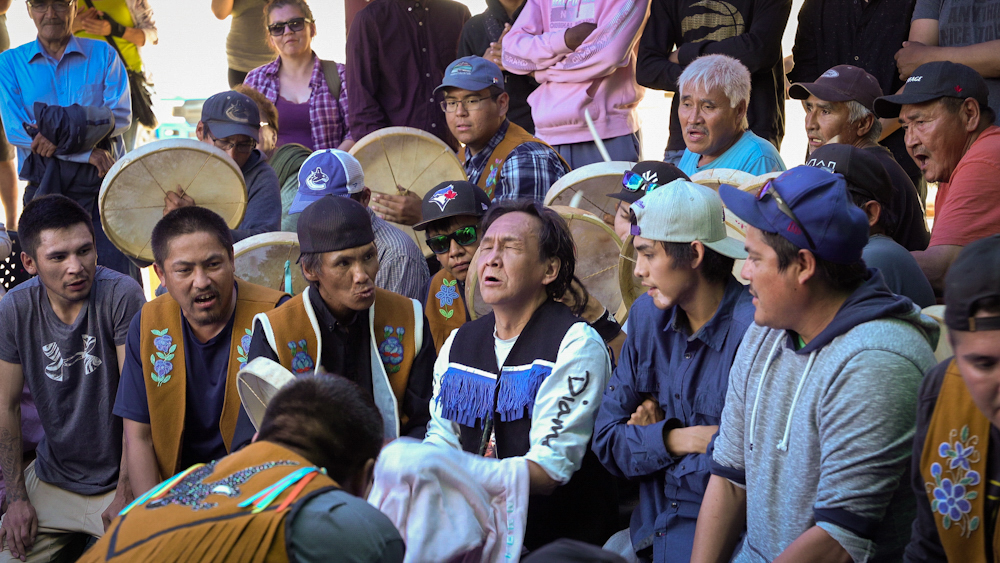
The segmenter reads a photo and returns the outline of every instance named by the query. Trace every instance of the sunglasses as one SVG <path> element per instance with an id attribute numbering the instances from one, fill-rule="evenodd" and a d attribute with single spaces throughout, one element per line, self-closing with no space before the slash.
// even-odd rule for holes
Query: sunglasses
<path id="1" fill-rule="evenodd" d="M 803 234 L 811 250 L 816 250 L 816 246 L 801 222 L 797 218 L 789 206 L 777 191 L 772 186 L 772 182 L 768 182 L 760 191 L 757 196 L 757 200 L 761 201 L 765 196 L 769 194 L 774 198 L 779 210 L 790 219 Z"/>
<path id="2" fill-rule="evenodd" d="M 475 243 L 478 239 L 477 226 L 467 226 L 458 229 L 454 232 L 450 234 L 431 237 L 426 238 L 427 245 L 432 252 L 436 254 L 444 254 L 450 250 L 450 241 L 453 240 L 461 246 L 468 246 Z"/>
<path id="3" fill-rule="evenodd" d="M 292 32 L 301 32 L 305 27 L 306 23 L 313 23 L 315 20 L 303 17 L 299 17 L 283 22 L 277 22 L 266 27 L 267 28 L 271 36 L 280 36 L 284 34 L 286 25 Z"/>
<path id="4" fill-rule="evenodd" d="M 637 173 L 630 171 L 625 171 L 623 177 L 622 185 L 627 190 L 636 192 L 641 191 L 648 193 L 662 186 L 647 180 Z"/>

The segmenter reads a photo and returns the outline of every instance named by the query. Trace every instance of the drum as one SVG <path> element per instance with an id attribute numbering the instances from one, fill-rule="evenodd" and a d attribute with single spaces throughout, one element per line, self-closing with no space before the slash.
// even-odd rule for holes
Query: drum
<path id="1" fill-rule="evenodd" d="M 760 189 L 771 180 L 781 175 L 784 171 L 779 171 L 777 172 L 767 173 L 754 177 L 746 182 L 738 185 L 738 188 L 742 191 L 755 194 L 759 193 Z"/>
<path id="2" fill-rule="evenodd" d="M 272 232 L 259 234 L 235 243 L 234 247 L 236 276 L 245 281 L 295 295 L 301 293 L 310 283 L 302 276 L 301 269 L 297 263 L 300 251 L 296 232 Z"/>
<path id="3" fill-rule="evenodd" d="M 621 251 L 621 243 L 614 231 L 602 221 L 593 215 L 576 208 L 561 206 L 552 206 L 566 221 L 572 234 L 577 252 L 575 274 L 592 298 L 596 299 L 610 311 L 617 312 L 616 318 L 623 323 L 627 315 L 627 308 L 621 307 L 623 302 L 618 283 L 618 262 Z M 470 308 L 470 316 L 474 319 L 489 312 L 491 307 L 483 302 L 479 290 L 477 273 L 478 251 L 473 257 L 466 281 L 466 302 L 473 304 Z"/>
<path id="4" fill-rule="evenodd" d="M 616 207 L 620 200 L 605 195 L 619 192 L 622 188 L 623 173 L 631 169 L 634 163 L 621 161 L 612 161 L 590 164 L 569 172 L 554 183 L 546 193 L 544 204 L 548 206 L 567 206 L 581 209 L 597 217 L 613 227 Z"/>
<path id="5" fill-rule="evenodd" d="M 730 185 L 735 187 L 751 181 L 756 177 L 754 175 L 742 171 L 730 169 L 715 168 L 696 173 L 690 177 L 691 181 L 711 188 L 718 191 L 718 186 L 724 184 Z"/>
<path id="6" fill-rule="evenodd" d="M 408 127 L 387 127 L 371 133 L 357 142 L 349 152 L 360 162 L 365 174 L 365 185 L 374 192 L 395 195 L 402 193 L 398 186 L 422 197 L 441 182 L 467 179 L 464 167 L 450 147 L 437 137 L 419 129 Z M 422 236 L 418 236 L 409 226 L 396 225 L 417 242 L 425 256 L 432 255 Z"/>
<path id="7" fill-rule="evenodd" d="M 238 393 L 242 404 L 256 430 L 259 430 L 267 405 L 282 387 L 292 382 L 295 378 L 293 374 L 278 363 L 266 358 L 258 357 L 247 364 L 238 372 L 237 379 Z"/>
<path id="8" fill-rule="evenodd" d="M 948 338 L 948 328 L 944 321 L 945 305 L 934 305 L 924 308 L 921 312 L 936 321 L 940 328 L 940 335 L 937 346 L 934 352 L 935 358 L 939 363 L 953 356 L 954 354 L 952 347 Z"/>
<path id="9" fill-rule="evenodd" d="M 210 144 L 191 139 L 164 139 L 147 144 L 127 154 L 115 163 L 104 178 L 98 199 L 102 226 L 107 236 L 126 256 L 147 262 L 154 261 L 151 245 L 152 229 L 163 215 L 165 194 L 169 191 L 181 191 L 192 198 L 198 206 L 205 207 L 219 214 L 231 228 L 236 228 L 243 219 L 247 203 L 247 191 L 241 170 L 227 154 Z"/>

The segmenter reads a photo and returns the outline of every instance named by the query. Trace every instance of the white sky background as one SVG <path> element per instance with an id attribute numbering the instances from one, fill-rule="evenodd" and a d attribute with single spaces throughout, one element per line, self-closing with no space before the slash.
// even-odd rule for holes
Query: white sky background
<path id="1" fill-rule="evenodd" d="M 225 43 L 229 28 L 229 20 L 217 21 L 210 9 L 210 0 L 150 0 L 156 18 L 159 35 L 159 45 L 143 47 L 142 54 L 146 67 L 152 73 L 158 96 L 162 98 L 204 98 L 228 88 Z M 321 58 L 343 62 L 345 58 L 345 14 L 342 0 L 311 0 L 310 5 L 317 22 L 318 33 L 313 43 L 314 49 Z M 668 132 L 669 102 L 660 91 L 647 90 L 646 97 L 639 109 L 643 126 L 644 158 L 661 160 Z M 806 140 L 802 125 L 804 116 L 799 101 L 786 101 L 786 132 L 781 153 L 789 168 L 803 161 Z M 27 14 L 25 1 L 15 0 L 8 13 L 7 23 L 12 47 L 34 40 L 36 31 Z M 794 0 L 794 5 L 783 39 L 783 55 L 791 54 L 796 16 L 803 0 Z M 474 15 L 485 10 L 485 0 L 461 0 Z M 168 115 L 161 115 L 161 122 L 170 119 Z"/>

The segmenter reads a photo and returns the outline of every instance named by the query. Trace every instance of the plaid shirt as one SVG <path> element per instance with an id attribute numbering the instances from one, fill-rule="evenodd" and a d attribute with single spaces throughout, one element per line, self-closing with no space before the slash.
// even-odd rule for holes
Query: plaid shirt
<path id="1" fill-rule="evenodd" d="M 511 152 L 501 167 L 497 184 L 494 193 L 494 202 L 524 198 L 533 198 L 541 202 L 552 184 L 570 171 L 554 150 L 544 144 L 533 142 L 527 142 L 519 145 Z M 473 155 L 467 150 L 464 166 L 470 182 L 476 185 L 486 169 L 493 152 L 506 135 L 510 121 L 506 119 L 484 149 Z"/>
<path id="2" fill-rule="evenodd" d="M 427 262 L 416 243 L 401 230 L 376 215 L 369 209 L 379 260 L 379 269 L 375 282 L 378 287 L 425 303 L 430 279 Z"/>
<path id="3" fill-rule="evenodd" d="M 339 99 L 334 100 L 327 84 L 320 59 L 314 54 L 314 65 L 309 85 L 312 89 L 309 100 L 309 117 L 311 126 L 312 150 L 336 148 L 346 139 L 352 139 L 347 122 L 348 100 L 344 64 L 337 63 L 341 86 Z M 277 103 L 280 90 L 279 72 L 281 61 L 280 56 L 272 62 L 251 71 L 245 79 L 244 84 L 257 90 L 273 103 Z"/>

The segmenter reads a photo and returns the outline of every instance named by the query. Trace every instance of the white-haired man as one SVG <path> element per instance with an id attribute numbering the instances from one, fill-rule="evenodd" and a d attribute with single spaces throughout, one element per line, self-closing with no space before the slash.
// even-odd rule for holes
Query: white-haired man
<path id="1" fill-rule="evenodd" d="M 802 100 L 806 112 L 805 127 L 808 137 L 808 151 L 810 155 L 820 146 L 833 143 L 848 144 L 869 152 L 877 158 L 890 177 L 894 192 L 888 209 L 895 220 L 896 228 L 892 238 L 906 249 L 912 251 L 926 249 L 931 236 L 925 224 L 923 208 L 916 187 L 889 149 L 878 144 L 883 125 L 874 113 L 874 100 L 882 96 L 882 90 L 874 76 L 857 66 L 837 65 L 827 70 L 813 82 L 793 83 L 789 90 L 789 98 Z M 832 170 L 836 164 L 816 164 Z"/>
<path id="2" fill-rule="evenodd" d="M 751 81 L 749 70 L 736 59 L 723 55 L 707 55 L 697 59 L 686 68 L 678 80 L 680 101 L 679 116 L 686 148 L 678 167 L 689 176 L 701 171 L 716 168 L 734 169 L 757 175 L 787 169 L 774 146 L 748 129 L 746 115 L 750 97 Z"/>

